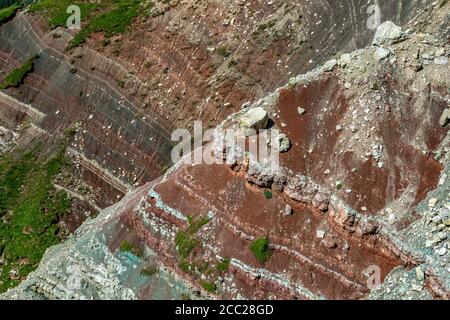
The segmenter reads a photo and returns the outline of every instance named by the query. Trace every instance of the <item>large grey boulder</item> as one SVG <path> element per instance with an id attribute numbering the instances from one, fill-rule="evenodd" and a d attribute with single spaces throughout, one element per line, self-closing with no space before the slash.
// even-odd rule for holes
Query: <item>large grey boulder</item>
<path id="1" fill-rule="evenodd" d="M 250 109 L 241 116 L 239 123 L 241 128 L 245 130 L 253 129 L 257 131 L 257 130 L 266 128 L 268 124 L 268 115 L 266 110 L 265 110 L 261 107 L 255 107 L 257 108 L 252 108 Z"/>
<path id="2" fill-rule="evenodd" d="M 350 64 L 352 60 L 351 54 L 347 53 L 343 54 L 342 54 L 339 60 L 339 61 L 342 66 L 346 66 Z"/>
<path id="3" fill-rule="evenodd" d="M 403 35 L 402 28 L 396 25 L 392 22 L 390 21 L 386 21 L 377 28 L 374 38 L 373 43 L 373 45 L 377 45 L 390 44 L 394 43 L 399 40 L 402 36 Z"/>
<path id="4" fill-rule="evenodd" d="M 278 136 L 278 144 L 279 152 L 284 153 L 282 152 L 287 152 L 290 148 L 291 147 L 291 143 L 289 139 L 285 134 L 281 133 Z"/>
<path id="5" fill-rule="evenodd" d="M 390 51 L 384 48 L 379 47 L 375 49 L 374 56 L 374 57 L 376 61 L 380 61 L 385 59 L 386 58 L 390 55 Z"/>
<path id="6" fill-rule="evenodd" d="M 324 71 L 329 72 L 333 70 L 336 66 L 338 62 L 336 59 L 332 59 L 332 60 L 327 61 L 324 65 L 323 67 Z"/>

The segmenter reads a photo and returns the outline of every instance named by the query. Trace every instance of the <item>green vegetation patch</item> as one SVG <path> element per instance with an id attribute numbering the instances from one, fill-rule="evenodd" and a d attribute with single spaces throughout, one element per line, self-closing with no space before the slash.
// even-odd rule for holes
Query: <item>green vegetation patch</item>
<path id="1" fill-rule="evenodd" d="M 252 35 L 255 39 L 257 37 L 269 29 L 275 26 L 276 22 L 276 20 L 272 20 L 267 23 L 263 23 L 257 26 L 256 30 L 252 33 Z"/>
<path id="2" fill-rule="evenodd" d="M 216 284 L 214 282 L 202 281 L 200 283 L 203 288 L 204 289 L 208 292 L 212 293 L 216 292 L 217 288 Z"/>
<path id="3" fill-rule="evenodd" d="M 72 13 L 67 13 L 67 8 L 71 5 L 76 5 L 80 7 L 82 27 L 72 40 L 68 47 L 72 48 L 83 44 L 90 35 L 95 32 L 102 32 L 108 38 L 116 34 L 123 33 L 132 22 L 135 17 L 140 13 L 139 7 L 143 0 L 104 0 L 95 2 L 86 0 L 81 1 L 67 0 L 40 0 L 30 6 L 29 12 L 37 12 L 42 14 L 48 18 L 48 22 L 51 27 L 65 27 L 68 19 Z"/>
<path id="4" fill-rule="evenodd" d="M 0 268 L 0 292 L 4 292 L 8 289 L 19 284 L 21 280 L 36 268 L 47 248 L 60 242 L 58 222 L 61 216 L 68 213 L 71 206 L 71 200 L 65 192 L 56 190 L 51 181 L 60 171 L 65 161 L 63 149 L 45 161 L 37 156 L 40 146 L 29 151 L 14 151 L 0 159 L 0 255 L 4 260 Z"/>
<path id="5" fill-rule="evenodd" d="M 40 0 L 29 7 L 29 12 L 38 12 L 44 15 L 48 18 L 48 25 L 54 28 L 60 26 L 65 27 L 68 19 L 72 13 L 67 13 L 67 8 L 72 5 L 76 5 L 79 6 L 81 13 L 81 21 L 85 21 L 89 17 L 91 13 L 103 6 L 102 2 L 93 3 L 86 1 L 62 0 Z M 108 1 L 101 1 L 106 3 L 110 1 Z"/>
<path id="6" fill-rule="evenodd" d="M 230 262 L 228 259 L 226 259 L 222 261 L 217 264 L 217 267 L 216 267 L 219 272 L 227 272 L 229 270 L 229 266 Z"/>
<path id="7" fill-rule="evenodd" d="M 265 198 L 269 200 L 270 199 L 274 196 L 273 195 L 272 191 L 268 190 L 265 190 L 264 193 Z"/>
<path id="8" fill-rule="evenodd" d="M 21 84 L 22 84 L 27 74 L 33 71 L 35 61 L 38 57 L 36 56 L 29 59 L 20 67 L 14 70 L 9 74 L 8 74 L 4 80 L 0 85 L 0 89 L 5 89 L 11 87 L 17 87 Z"/>
<path id="9" fill-rule="evenodd" d="M 217 48 L 217 53 L 221 56 L 225 58 L 229 57 L 231 54 L 231 53 L 226 46 L 221 46 Z"/>
<path id="10" fill-rule="evenodd" d="M 189 275 L 196 280 L 201 287 L 208 292 L 213 293 L 217 291 L 216 279 L 220 276 L 222 276 L 229 271 L 230 260 L 227 258 L 218 260 L 206 258 L 206 260 L 199 250 L 194 250 L 198 247 L 201 248 L 202 244 L 198 234 L 201 228 L 207 224 L 210 220 L 205 217 L 199 217 L 195 218 L 188 216 L 188 227 L 183 230 L 178 231 L 175 238 L 175 242 L 179 256 L 178 267 L 185 273 Z"/>
<path id="11" fill-rule="evenodd" d="M 112 9 L 92 18 L 87 24 L 74 38 L 70 43 L 70 47 L 75 47 L 84 43 L 89 35 L 95 32 L 103 32 L 107 38 L 117 34 L 123 33 L 133 20 L 138 14 L 141 0 L 116 0 L 111 5 Z"/>
<path id="12" fill-rule="evenodd" d="M 6 8 L 0 9 L 0 25 L 7 21 L 12 17 L 14 16 L 17 11 L 18 10 L 22 7 L 21 6 L 17 4 L 14 4 Z"/>
<path id="13" fill-rule="evenodd" d="M 378 91 L 380 88 L 378 83 L 377 82 L 373 82 L 371 88 L 371 90 L 376 91 Z"/>
<path id="14" fill-rule="evenodd" d="M 136 245 L 128 241 L 124 240 L 121 244 L 119 250 L 122 252 L 128 252 L 134 255 L 139 258 L 142 258 L 144 254 L 142 249 L 140 248 Z"/>
<path id="15" fill-rule="evenodd" d="M 144 267 L 140 270 L 140 275 L 146 277 L 151 277 L 157 273 L 158 271 L 158 267 L 154 265 L 148 265 Z"/>
<path id="16" fill-rule="evenodd" d="M 183 259 L 188 257 L 199 242 L 196 237 L 196 233 L 205 225 L 209 222 L 209 219 L 204 217 L 200 217 L 196 219 L 191 218 L 193 217 L 188 217 L 188 221 L 189 225 L 187 229 L 178 231 L 176 235 L 175 241 L 179 255 Z"/>
<path id="17" fill-rule="evenodd" d="M 125 81 L 121 79 L 120 79 L 116 81 L 118 86 L 121 88 L 124 88 L 125 86 Z"/>
<path id="18" fill-rule="evenodd" d="M 262 238 L 258 238 L 251 242 L 250 246 L 250 250 L 251 250 L 255 257 L 260 263 L 264 263 L 269 259 L 271 255 L 271 251 L 269 247 L 269 242 L 267 237 L 260 237 Z"/>
<path id="19" fill-rule="evenodd" d="M 186 293 L 182 293 L 181 296 L 181 300 L 183 300 L 187 301 L 191 300 L 191 299 L 190 295 Z"/>
<path id="20" fill-rule="evenodd" d="M 192 272 L 193 267 L 191 265 L 187 260 L 181 259 L 178 263 L 179 268 L 184 272 L 184 273 L 189 274 Z"/>

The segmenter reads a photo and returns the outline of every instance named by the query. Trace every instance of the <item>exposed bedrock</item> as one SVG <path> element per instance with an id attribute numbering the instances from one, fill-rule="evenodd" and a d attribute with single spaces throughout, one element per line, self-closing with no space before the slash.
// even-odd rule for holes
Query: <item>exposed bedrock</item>
<path id="1" fill-rule="evenodd" d="M 376 214 L 388 204 L 392 204 L 405 193 L 409 194 L 401 205 L 406 209 L 423 200 L 427 193 L 436 186 L 443 166 L 433 156 L 448 130 L 436 125 L 447 103 L 445 99 L 434 95 L 435 91 L 445 91 L 444 87 L 429 87 L 419 93 L 409 91 L 412 84 L 402 84 L 402 88 L 390 79 L 390 70 L 386 71 L 379 81 L 387 81 L 382 93 L 369 91 L 371 83 L 367 83 L 367 90 L 362 94 L 345 89 L 335 76 L 330 75 L 306 86 L 300 85 L 293 88 L 280 90 L 279 107 L 280 114 L 275 121 L 286 125 L 283 130 L 294 144 L 291 152 L 280 156 L 288 169 L 305 173 L 309 177 L 333 190 L 337 181 L 341 181 L 342 189 L 335 191 L 356 209 Z M 298 116 L 297 106 L 302 106 L 306 111 L 304 115 Z M 375 99 L 382 94 L 386 102 Z"/>
<path id="2" fill-rule="evenodd" d="M 368 26 L 370 4 L 365 1 L 345 1 L 338 4 L 331 1 L 277 1 L 269 3 L 265 1 L 210 1 L 202 2 L 188 1 L 167 7 L 162 15 L 139 21 L 133 31 L 108 47 L 102 48 L 99 35 L 95 48 L 122 61 L 142 82 L 136 81 L 134 76 L 126 80 L 125 88 L 133 95 L 143 94 L 144 105 L 166 118 L 169 123 L 178 126 L 192 125 L 193 120 L 202 119 L 210 125 L 215 125 L 227 115 L 239 109 L 244 102 L 258 99 L 286 83 L 291 76 L 308 71 L 340 52 L 355 50 L 371 43 L 375 31 Z M 427 4 L 407 1 L 380 2 L 382 20 L 392 20 L 401 26 L 420 14 Z"/>
<path id="3" fill-rule="evenodd" d="M 164 14 L 156 14 L 146 19 L 138 18 L 127 33 L 113 38 L 110 45 L 104 47 L 103 35 L 95 34 L 85 47 L 66 51 L 71 35 L 61 28 L 49 31 L 45 19 L 36 14 L 19 13 L 16 18 L 2 26 L 0 30 L 0 66 L 5 74 L 35 54 L 40 54 L 33 72 L 19 89 L 6 92 L 46 116 L 38 122 L 40 127 L 52 134 L 70 127 L 79 126 L 73 148 L 92 163 L 82 166 L 84 179 L 106 196 L 98 201 L 102 207 L 113 203 L 128 190 L 156 178 L 170 166 L 170 132 L 177 127 L 192 127 L 194 120 L 201 119 L 209 126 L 215 125 L 246 102 L 259 98 L 283 84 L 293 75 L 305 72 L 336 53 L 362 47 L 371 42 L 375 30 L 367 27 L 368 5 L 365 1 L 350 1 L 337 5 L 327 1 L 312 2 L 274 1 L 269 4 L 259 1 L 250 1 L 246 3 L 213 1 L 198 3 L 189 1 L 156 8 Z M 426 4 L 401 1 L 397 3 L 381 3 L 382 17 L 402 25 L 421 13 Z M 118 180 L 111 186 L 110 179 L 95 178 L 97 171 L 102 172 L 104 168 Z M 22 113 L 8 110 L 8 119 L 20 120 Z"/>
<path id="4" fill-rule="evenodd" d="M 439 119 L 448 105 L 448 64 L 425 63 L 419 75 L 412 62 L 407 60 L 417 50 L 413 45 L 421 36 L 413 37 L 391 47 L 391 60 L 374 60 L 375 47 L 364 49 L 290 80 L 289 84 L 247 107 L 264 107 L 276 127 L 288 137 L 293 146 L 280 156 L 280 169 L 272 171 L 254 165 L 251 153 L 241 165 L 185 165 L 178 163 L 164 175 L 131 194 L 117 205 L 101 213 L 100 217 L 87 223 L 67 243 L 50 249 L 39 269 L 16 289 L 8 292 L 5 297 L 62 298 L 56 289 L 65 283 L 64 275 L 50 267 L 52 260 L 61 261 L 67 250 L 73 250 L 87 239 L 103 239 L 96 246 L 108 260 L 83 250 L 81 257 L 64 263 L 65 268 L 87 260 L 112 272 L 108 286 L 97 289 L 97 280 L 89 278 L 89 270 L 83 267 L 83 290 L 68 291 L 90 297 L 118 297 L 119 292 L 133 298 L 179 297 L 183 294 L 194 298 L 349 299 L 380 298 L 431 298 L 448 299 L 450 283 L 447 244 L 449 211 L 448 154 L 449 147 L 448 128 L 439 125 Z M 264 262 L 259 261 L 250 249 L 250 242 L 261 237 L 268 237 L 271 256 Z M 221 127 L 238 127 L 248 108 L 226 118 Z M 138 271 L 150 262 L 158 264 L 158 271 L 148 279 L 139 278 Z M 123 244 L 126 240 L 144 250 L 140 253 L 136 249 L 124 259 Z M 374 287 L 370 276 L 378 269 L 381 283 Z M 229 260 L 227 271 L 218 273 L 217 264 Z M 426 50 L 438 50 L 432 45 L 424 44 Z M 448 46 L 444 45 L 444 57 L 448 58 Z M 222 157 L 224 152 L 213 147 Z M 192 226 L 203 220 L 197 229 Z M 178 288 L 169 292 L 167 287 Z"/>
<path id="5" fill-rule="evenodd" d="M 61 132 L 69 128 L 77 129 L 71 148 L 84 159 L 81 163 L 91 162 L 91 167 L 83 165 L 85 179 L 93 185 L 102 189 L 105 193 L 100 205 L 107 206 L 117 201 L 116 195 L 120 196 L 134 186 L 156 178 L 170 165 L 170 152 L 171 148 L 169 132 L 162 121 L 157 121 L 153 118 L 147 118 L 136 110 L 134 104 L 109 83 L 105 75 L 87 72 L 87 70 L 75 70 L 65 53 L 47 45 L 34 30 L 25 15 L 20 14 L 17 18 L 2 27 L 0 31 L 0 48 L 4 67 L 8 72 L 17 67 L 28 57 L 38 54 L 39 58 L 35 62 L 34 71 L 26 79 L 24 84 L 17 89 L 9 89 L 7 93 L 23 103 L 19 106 L 3 102 L 2 109 L 4 122 L 11 119 L 20 124 L 21 120 L 26 120 L 27 108 L 30 114 L 39 114 L 33 120 L 41 128 L 51 134 Z M 102 177 L 102 171 L 107 171 L 118 182 L 115 184 L 108 183 L 107 177 Z M 107 193 L 102 181 L 95 182 L 97 175 L 115 190 Z M 92 56 L 92 64 L 101 64 L 105 58 L 99 55 Z"/>

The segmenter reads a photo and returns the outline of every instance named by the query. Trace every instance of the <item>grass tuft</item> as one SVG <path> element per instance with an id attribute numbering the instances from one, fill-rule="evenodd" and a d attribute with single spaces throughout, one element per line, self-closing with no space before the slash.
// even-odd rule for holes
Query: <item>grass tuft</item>
<path id="1" fill-rule="evenodd" d="M 272 191 L 268 190 L 265 190 L 264 193 L 265 198 L 269 200 L 270 199 L 274 196 L 273 195 Z"/>
<path id="2" fill-rule="evenodd" d="M 217 267 L 216 267 L 219 272 L 226 272 L 230 269 L 229 268 L 230 261 L 226 259 L 226 260 L 223 261 L 217 264 Z"/>
<path id="3" fill-rule="evenodd" d="M 136 245 L 128 241 L 124 240 L 121 244 L 119 248 L 120 251 L 123 252 L 128 252 L 134 255 L 139 258 L 142 258 L 144 254 L 142 250 Z"/>
<path id="4" fill-rule="evenodd" d="M 193 217 L 188 217 L 188 221 L 189 225 L 187 229 L 178 231 L 176 235 L 175 242 L 179 254 L 182 259 L 187 258 L 195 248 L 199 242 L 195 236 L 198 231 L 205 225 L 209 222 L 208 218 L 201 217 L 196 219 L 191 218 Z"/>
<path id="5" fill-rule="evenodd" d="M 84 43 L 89 35 L 95 32 L 101 32 L 108 38 L 117 34 L 123 33 L 131 23 L 135 17 L 137 17 L 139 13 L 139 7 L 142 0 L 117 0 L 113 2 L 112 9 L 105 12 L 95 17 L 90 21 L 87 24 L 74 38 L 71 42 L 69 47 L 71 48 L 76 47 Z"/>
<path id="6" fill-rule="evenodd" d="M 0 9 L 0 25 L 12 18 L 15 14 L 21 7 L 21 6 L 17 4 L 14 4 L 10 6 L 2 9 Z"/>
<path id="7" fill-rule="evenodd" d="M 60 27 L 65 27 L 68 19 L 71 14 L 67 12 L 67 8 L 71 5 L 76 5 L 80 7 L 81 13 L 81 21 L 85 21 L 89 17 L 91 13 L 100 8 L 103 5 L 100 3 L 92 3 L 84 1 L 64 0 L 41 0 L 32 4 L 29 8 L 30 13 L 37 12 L 42 14 L 48 18 L 48 22 L 49 26 L 53 28 Z"/>
<path id="8" fill-rule="evenodd" d="M 212 293 L 216 292 L 217 288 L 216 284 L 214 282 L 202 281 L 200 283 L 203 288 L 204 289 L 208 292 Z"/>
<path id="9" fill-rule="evenodd" d="M 82 24 L 81 29 L 72 40 L 69 45 L 69 49 L 83 44 L 90 35 L 95 32 L 101 32 L 108 38 L 117 34 L 123 33 L 132 22 L 140 13 L 140 5 L 143 0 L 104 0 L 95 2 L 70 0 L 40 0 L 30 6 L 29 11 L 40 13 L 47 17 L 49 26 L 54 28 L 59 27 L 65 27 L 68 19 L 71 14 L 66 11 L 70 5 L 76 5 L 80 7 Z M 106 39 L 102 45 L 109 44 Z"/>
<path id="10" fill-rule="evenodd" d="M 22 84 L 27 74 L 33 71 L 35 61 L 37 58 L 37 56 L 34 56 L 26 61 L 22 66 L 14 70 L 9 74 L 8 74 L 4 80 L 0 85 L 0 89 L 4 89 L 12 87 L 17 87 Z"/>
<path id="11" fill-rule="evenodd" d="M 262 238 L 258 238 L 251 242 L 250 246 L 250 250 L 251 250 L 255 257 L 260 263 L 264 263 L 269 259 L 271 255 L 271 251 L 269 247 L 269 242 L 267 238 L 265 237 L 260 237 Z"/>

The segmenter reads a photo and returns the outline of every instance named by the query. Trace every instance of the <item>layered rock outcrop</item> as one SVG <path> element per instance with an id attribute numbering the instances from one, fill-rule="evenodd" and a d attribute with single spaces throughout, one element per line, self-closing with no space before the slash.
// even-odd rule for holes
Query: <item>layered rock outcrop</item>
<path id="1" fill-rule="evenodd" d="M 366 26 L 368 5 L 363 1 L 336 5 L 326 2 L 273 1 L 268 5 L 259 1 L 240 1 L 224 3 L 220 1 L 158 3 L 152 7 L 144 1 L 143 8 L 148 14 L 137 19 L 124 35 L 117 35 L 106 45 L 102 34 L 94 34 L 84 47 L 65 51 L 73 35 L 61 27 L 50 31 L 43 16 L 19 12 L 16 18 L 2 26 L 0 32 L 0 66 L 5 74 L 17 67 L 26 59 L 36 54 L 40 55 L 33 72 L 19 89 L 9 89 L 7 94 L 28 105 L 31 112 L 40 112 L 43 117 L 36 125 L 51 134 L 70 128 L 78 128 L 73 147 L 77 160 L 81 164 L 83 179 L 98 192 L 97 205 L 104 207 L 112 204 L 129 190 L 161 175 L 170 165 L 170 132 L 177 127 L 192 128 L 194 120 L 201 120 L 212 127 L 239 108 L 242 103 L 260 98 L 287 82 L 292 75 L 302 73 L 321 63 L 331 55 L 343 50 L 353 50 L 371 42 L 373 31 Z M 380 4 L 385 18 L 403 23 L 419 14 L 427 6 L 402 1 L 397 4 Z M 3 121 L 23 122 L 19 110 L 17 115 L 5 105 L 0 112 L 8 112 Z M 321 14 L 332 7 L 331 15 Z"/>

